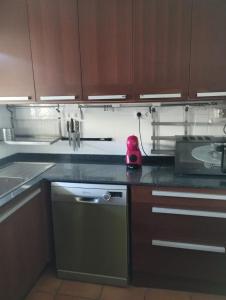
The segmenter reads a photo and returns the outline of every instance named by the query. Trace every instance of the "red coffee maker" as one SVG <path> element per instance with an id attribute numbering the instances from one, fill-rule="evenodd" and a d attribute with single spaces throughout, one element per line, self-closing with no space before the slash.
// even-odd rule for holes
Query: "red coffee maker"
<path id="1" fill-rule="evenodd" d="M 142 164 L 142 157 L 141 152 L 139 148 L 139 144 L 137 136 L 132 135 L 127 138 L 127 145 L 126 160 L 126 164 L 128 168 L 135 169 L 140 168 Z"/>

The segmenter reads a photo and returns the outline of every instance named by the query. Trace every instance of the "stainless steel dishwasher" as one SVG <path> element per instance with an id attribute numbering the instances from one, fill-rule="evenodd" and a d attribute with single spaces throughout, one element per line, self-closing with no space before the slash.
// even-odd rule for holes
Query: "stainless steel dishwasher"
<path id="1" fill-rule="evenodd" d="M 128 227 L 127 204 L 127 187 L 121 185 L 83 184 L 59 182 L 54 182 L 52 185 L 52 202 L 56 263 L 58 276 L 65 279 L 74 279 L 107 284 L 126 285 L 128 277 Z"/>

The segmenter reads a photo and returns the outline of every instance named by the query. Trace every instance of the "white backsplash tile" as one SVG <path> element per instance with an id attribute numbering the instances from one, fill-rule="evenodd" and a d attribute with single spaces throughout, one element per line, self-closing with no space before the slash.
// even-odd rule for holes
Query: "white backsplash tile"
<path id="1" fill-rule="evenodd" d="M 112 137 L 114 142 L 82 142 L 81 147 L 75 154 L 109 154 L 124 155 L 126 151 L 126 140 L 129 135 L 134 134 L 139 136 L 138 125 L 138 121 L 136 117 L 136 112 L 140 111 L 143 115 L 141 122 L 141 130 L 144 147 L 146 152 L 150 154 L 151 148 L 152 126 L 151 124 L 152 120 L 149 108 L 115 108 L 113 111 L 110 107 L 106 112 L 103 108 L 83 108 L 84 119 L 82 121 L 79 109 L 74 105 L 64 105 L 60 106 L 62 131 L 63 135 L 67 136 L 66 127 L 66 120 L 72 117 L 81 121 L 81 125 L 82 137 L 96 138 L 97 137 Z M 31 135 L 58 135 L 58 114 L 55 108 L 18 108 L 14 109 L 15 125 L 16 134 Z M 52 146 L 8 146 L 1 142 L 0 149 L 0 158 L 18 152 L 69 153 L 74 154 L 67 141 L 60 141 Z M 219 110 L 211 107 L 190 107 L 189 121 L 198 122 L 215 122 L 219 115 Z M 184 119 L 184 107 L 159 107 L 159 121 L 176 122 L 174 121 L 182 122 Z M 213 125 L 191 126 L 189 134 L 222 135 L 223 122 Z M 184 128 L 177 126 L 161 126 L 159 133 L 166 136 L 180 135 L 184 135 Z M 5 107 L 0 107 L 0 127 L 10 127 L 10 114 Z M 174 143 L 170 141 L 161 141 L 161 148 L 166 149 L 173 149 Z"/>

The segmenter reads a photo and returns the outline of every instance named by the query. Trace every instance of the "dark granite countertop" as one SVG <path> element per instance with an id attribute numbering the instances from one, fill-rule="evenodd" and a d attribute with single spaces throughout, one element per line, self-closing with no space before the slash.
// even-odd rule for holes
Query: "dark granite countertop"
<path id="1" fill-rule="evenodd" d="M 77 182 L 111 184 L 138 185 L 148 185 L 153 186 L 176 187 L 199 188 L 222 189 L 226 188 L 226 176 L 207 176 L 189 175 L 179 176 L 174 173 L 174 166 L 171 159 L 167 160 L 165 159 L 161 160 L 157 159 L 150 162 L 150 165 L 144 165 L 141 169 L 135 170 L 127 170 L 126 166 L 120 162 L 115 161 L 107 163 L 103 160 L 104 164 L 95 158 L 93 161 L 90 159 L 82 159 L 78 160 L 70 159 L 66 155 L 66 164 L 63 159 L 56 156 L 46 155 L 23 154 L 21 155 L 15 155 L 10 158 L 11 161 L 26 161 L 41 162 L 46 161 L 55 163 L 55 166 L 44 172 L 44 173 L 23 185 L 7 196 L 7 199 L 0 199 L 5 203 L 9 201 L 13 198 L 43 179 L 51 181 Z"/>
<path id="2" fill-rule="evenodd" d="M 226 189 L 226 176 L 206 176 L 190 175 L 178 176 L 174 174 L 174 165 L 162 166 L 144 166 L 139 170 L 127 170 L 126 165 L 97 164 L 86 164 L 82 163 L 76 164 L 66 163 L 68 164 L 61 163 L 56 165 L 44 173 L 43 172 L 43 177 L 51 181 L 77 182 L 96 183 L 136 185 L 147 185 L 171 187 L 188 187 L 197 188 Z"/>

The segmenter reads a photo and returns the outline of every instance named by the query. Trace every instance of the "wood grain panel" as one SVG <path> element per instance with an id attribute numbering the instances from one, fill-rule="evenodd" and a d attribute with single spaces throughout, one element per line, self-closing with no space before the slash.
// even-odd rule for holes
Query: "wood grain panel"
<path id="1" fill-rule="evenodd" d="M 15 300 L 22 299 L 28 292 L 46 265 L 50 257 L 49 246 L 49 229 L 48 225 L 49 219 L 49 213 L 47 209 L 47 204 L 46 193 L 43 189 L 42 192 L 34 197 L 28 202 L 11 215 L 0 224 L 0 238 L 1 242 L 0 253 L 0 299 Z M 16 203 L 25 197 L 31 194 L 33 190 L 29 190 L 22 195 L 11 201 Z"/>
<path id="2" fill-rule="evenodd" d="M 152 187 L 144 186 L 146 187 L 138 186 L 133 186 L 134 201 L 140 203 L 151 203 L 154 205 L 159 205 L 164 206 L 166 201 L 170 207 L 175 208 L 179 206 L 185 209 L 191 209 L 200 210 L 198 209 L 217 211 L 221 211 L 226 212 L 226 201 L 206 199 L 198 199 L 174 197 L 160 196 L 152 196 L 152 190 L 159 191 L 164 191 L 184 193 L 197 193 L 213 195 L 226 195 L 226 190 L 216 189 L 193 188 L 173 187 Z"/>
<path id="3" fill-rule="evenodd" d="M 187 97 L 188 91 L 190 48 L 191 10 L 192 4 L 191 0 L 135 0 L 134 17 L 134 66 L 135 94 L 138 99 L 140 94 L 163 93 L 181 93 L 183 98 Z"/>
<path id="4" fill-rule="evenodd" d="M 151 244 L 151 239 L 159 240 L 163 240 L 175 242 L 201 244 L 215 246 L 226 247 L 226 240 L 225 236 L 226 228 L 226 221 L 224 218 L 220 218 L 197 216 L 191 216 L 171 214 L 152 213 L 152 207 L 168 208 L 172 206 L 166 200 L 164 204 L 158 205 L 138 203 L 135 207 L 139 213 L 140 211 L 139 219 L 134 221 L 136 226 L 134 228 L 137 237 L 136 239 L 138 242 Z M 181 207 L 178 203 L 176 208 L 181 209 Z"/>
<path id="5" fill-rule="evenodd" d="M 36 93 L 39 101 L 40 96 L 77 96 L 77 100 L 81 98 L 81 80 L 80 59 L 79 48 L 78 25 L 77 4 L 77 0 L 28 0 L 29 18 L 31 37 L 31 42 L 35 81 Z"/>
<path id="6" fill-rule="evenodd" d="M 132 75 L 132 0 L 79 0 L 79 23 L 80 29 L 81 51 L 82 75 L 84 98 L 87 99 L 89 95 L 98 95 L 127 94 L 131 99 L 132 83 L 133 80 Z"/>
<path id="7" fill-rule="evenodd" d="M 30 96 L 34 100 L 35 97 L 34 92 L 34 87 L 32 66 L 30 46 L 29 35 L 28 20 L 26 0 L 1 0 L 0 3 L 0 97 L 26 97 Z"/>
<path id="8" fill-rule="evenodd" d="M 177 280 L 186 282 L 187 281 L 192 281 L 201 284 L 206 283 L 206 289 L 208 289 L 208 284 L 217 284 L 225 285 L 226 279 L 226 263 L 225 259 L 222 259 L 222 254 L 208 253 L 193 253 L 187 250 L 158 247 L 154 247 L 144 244 L 132 244 L 133 249 L 133 283 L 136 284 L 136 274 L 141 274 L 146 275 L 146 279 L 150 284 L 153 280 L 161 278 L 163 282 L 167 279 L 173 280 L 177 285 Z"/>
<path id="9" fill-rule="evenodd" d="M 210 290 L 217 285 L 223 287 L 226 282 L 226 258 L 225 253 L 204 252 L 197 250 L 180 249 L 168 247 L 157 246 L 152 245 L 152 240 L 156 240 L 223 247 L 226 247 L 226 219 L 220 218 L 197 216 L 189 216 L 168 214 L 152 213 L 153 207 L 189 210 L 215 211 L 222 212 L 226 212 L 226 201 L 160 196 L 152 196 L 152 190 L 214 194 L 225 194 L 225 190 L 217 191 L 205 189 L 165 188 L 159 188 L 143 186 L 133 186 L 131 196 L 132 196 L 131 217 L 132 247 L 132 271 L 133 283 L 138 285 L 143 284 L 152 285 L 156 282 L 157 286 L 168 287 L 182 286 L 184 288 L 191 288 L 205 290 L 205 285 Z"/>
<path id="10" fill-rule="evenodd" d="M 190 98 L 196 98 L 196 92 L 226 92 L 226 55 L 225 57 L 226 49 L 226 0 L 194 0 L 193 10 L 192 29 L 191 66 Z M 216 97 L 211 97 L 215 99 Z"/>

